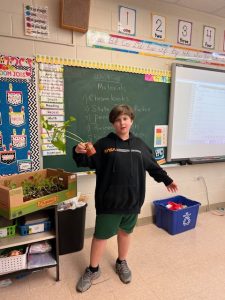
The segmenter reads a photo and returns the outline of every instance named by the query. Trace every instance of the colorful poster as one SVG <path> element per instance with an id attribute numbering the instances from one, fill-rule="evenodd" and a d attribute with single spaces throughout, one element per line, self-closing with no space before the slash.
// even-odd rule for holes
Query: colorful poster
<path id="1" fill-rule="evenodd" d="M 157 125 L 155 126 L 154 139 L 154 147 L 167 147 L 167 135 L 168 125 Z"/>
<path id="2" fill-rule="evenodd" d="M 34 82 L 34 75 L 35 77 L 34 68 L 34 62 L 33 58 L 28 58 L 18 57 L 12 56 L 0 55 L 0 79 L 5 79 L 9 80 L 9 83 L 11 82 L 20 80 L 24 82 L 24 81 L 29 82 Z M 8 90 L 8 91 L 12 91 L 10 86 L 9 84 Z"/>
<path id="3" fill-rule="evenodd" d="M 48 38 L 49 34 L 48 15 L 48 7 L 43 7 L 33 6 L 28 4 L 24 4 L 24 13 L 25 31 L 25 35 L 42 38 Z"/>

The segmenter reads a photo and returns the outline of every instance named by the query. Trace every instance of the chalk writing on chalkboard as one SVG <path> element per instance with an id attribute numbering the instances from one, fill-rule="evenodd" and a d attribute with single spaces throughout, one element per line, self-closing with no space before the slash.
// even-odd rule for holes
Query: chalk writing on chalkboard
<path id="1" fill-rule="evenodd" d="M 168 125 L 168 112 L 170 85 L 163 83 L 146 81 L 143 74 L 136 74 L 121 72 L 64 66 L 64 89 L 65 119 L 68 119 L 72 114 L 77 120 L 71 129 L 85 140 L 95 142 L 106 135 L 114 129 L 107 118 L 113 106 L 123 103 L 127 104 L 133 107 L 135 111 L 135 119 L 132 128 L 132 132 L 141 138 L 153 149 L 154 147 L 154 125 Z M 67 151 L 68 155 L 65 157 L 61 156 L 57 158 L 57 167 L 62 167 L 69 171 L 81 171 L 84 169 L 77 169 L 71 155 L 73 143 L 67 140 Z M 54 167 L 55 161 L 44 157 L 44 167 Z"/>
<path id="2" fill-rule="evenodd" d="M 111 72 L 105 76 L 102 74 L 97 74 L 93 76 L 92 84 L 92 89 L 86 89 L 82 97 L 82 106 L 84 110 L 85 114 L 84 118 L 86 122 L 83 125 L 86 130 L 87 139 L 95 141 L 105 135 L 112 130 L 112 127 L 108 120 L 108 115 L 112 107 L 113 106 L 118 104 L 125 103 L 131 104 L 132 100 L 128 95 L 128 94 L 132 89 L 123 82 L 123 77 L 120 76 L 120 74 L 115 74 Z M 133 106 L 136 113 L 142 113 L 142 117 L 144 117 L 144 113 L 148 114 L 151 109 L 149 103 L 142 103 L 138 104 L 138 100 Z M 134 123 L 133 129 L 140 137 L 144 138 L 145 135 L 142 131 L 138 123 Z M 79 106 L 79 111 L 81 108 Z"/>

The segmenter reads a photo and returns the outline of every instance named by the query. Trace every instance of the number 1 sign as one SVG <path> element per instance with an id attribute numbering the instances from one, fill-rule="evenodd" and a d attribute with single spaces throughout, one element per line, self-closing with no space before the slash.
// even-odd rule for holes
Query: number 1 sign
<path id="1" fill-rule="evenodd" d="M 121 6 L 119 6 L 119 32 L 129 35 L 135 35 L 136 31 L 136 10 L 129 8 Z"/>

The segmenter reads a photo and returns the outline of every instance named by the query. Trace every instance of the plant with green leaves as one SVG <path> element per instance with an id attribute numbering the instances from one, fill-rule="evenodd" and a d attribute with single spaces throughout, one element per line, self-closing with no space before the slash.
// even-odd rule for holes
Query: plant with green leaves
<path id="1" fill-rule="evenodd" d="M 44 178 L 41 176 L 36 174 L 32 176 L 31 176 L 24 180 L 21 184 L 23 191 L 24 197 L 24 201 L 28 201 L 28 200 L 37 198 L 54 193 L 64 190 L 65 188 L 63 181 L 57 176 L 52 176 Z"/>
<path id="2" fill-rule="evenodd" d="M 55 124 L 50 124 L 47 119 L 46 121 L 42 116 L 41 121 L 42 127 L 46 130 L 49 137 L 51 137 L 51 142 L 57 149 L 62 151 L 65 152 L 66 150 L 65 137 L 69 138 L 70 139 L 79 143 L 82 142 L 84 143 L 84 140 L 80 137 L 74 133 L 68 130 L 68 127 L 70 127 L 72 122 L 76 122 L 76 118 L 72 116 L 70 116 L 68 120 L 64 121 L 62 126 L 58 126 Z"/>

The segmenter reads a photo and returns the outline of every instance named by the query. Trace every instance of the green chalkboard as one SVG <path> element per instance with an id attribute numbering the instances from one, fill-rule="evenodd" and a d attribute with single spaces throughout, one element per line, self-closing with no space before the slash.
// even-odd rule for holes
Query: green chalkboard
<path id="1" fill-rule="evenodd" d="M 170 84 L 145 81 L 144 76 L 145 75 L 113 71 L 83 68 L 65 66 L 64 70 L 65 117 L 67 120 L 69 116 L 73 115 L 77 120 L 72 127 L 72 131 L 79 135 L 86 141 L 90 141 L 94 142 L 106 135 L 113 129 L 108 120 L 108 115 L 113 106 L 120 104 L 127 104 L 133 107 L 135 111 L 135 120 L 132 128 L 132 132 L 141 138 L 153 149 L 154 145 L 154 125 L 168 125 L 168 117 Z M 72 148 L 75 143 L 67 138 L 67 154 L 63 156 L 44 157 L 44 168 L 62 168 L 68 171 L 83 171 L 84 169 L 80 168 L 78 169 L 72 159 Z"/>

